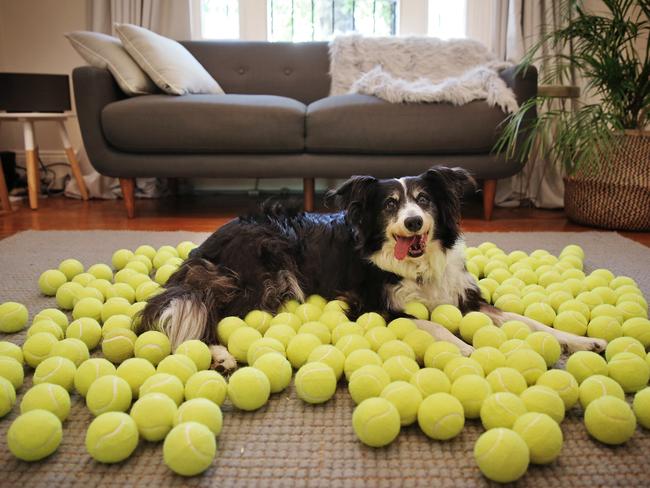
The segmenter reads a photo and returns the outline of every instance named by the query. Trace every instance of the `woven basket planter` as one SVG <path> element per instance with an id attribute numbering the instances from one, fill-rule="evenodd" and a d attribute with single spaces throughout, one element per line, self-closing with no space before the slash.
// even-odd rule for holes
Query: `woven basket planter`
<path id="1" fill-rule="evenodd" d="M 650 131 L 625 131 L 620 149 L 614 154 L 611 161 L 597 174 L 577 174 L 565 178 L 565 212 L 572 221 L 586 225 L 618 230 L 646 231 L 650 230 Z"/>

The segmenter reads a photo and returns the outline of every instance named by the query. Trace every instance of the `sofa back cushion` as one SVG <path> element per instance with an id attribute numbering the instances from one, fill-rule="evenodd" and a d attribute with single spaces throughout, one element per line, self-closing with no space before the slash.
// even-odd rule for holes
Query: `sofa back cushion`
<path id="1" fill-rule="evenodd" d="M 328 45 L 324 42 L 292 43 L 281 43 L 242 41 L 183 41 L 182 43 L 220 85 L 227 94 L 258 94 L 283 96 L 298 100 L 306 104 L 328 96 L 330 85 Z"/>

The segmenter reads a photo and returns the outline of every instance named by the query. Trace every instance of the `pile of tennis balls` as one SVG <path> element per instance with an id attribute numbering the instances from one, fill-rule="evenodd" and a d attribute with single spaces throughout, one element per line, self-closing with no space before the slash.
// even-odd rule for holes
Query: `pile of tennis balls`
<path id="1" fill-rule="evenodd" d="M 409 316 L 438 322 L 476 348 L 468 358 L 455 345 L 435 339 L 406 317 L 389 322 L 373 311 L 350 321 L 347 303 L 312 295 L 303 304 L 290 299 L 274 314 L 255 309 L 243 317 L 226 317 L 216 324 L 216 335 L 241 366 L 228 380 L 210 369 L 212 354 L 205 343 L 189 340 L 172 352 L 168 337 L 154 330 L 136 336 L 138 317 L 148 298 L 158 293 L 195 245 L 186 241 L 176 246 L 115 251 L 111 266 L 97 263 L 86 270 L 77 260 L 63 260 L 58 270 L 46 270 L 39 279 L 40 292 L 56 298 L 58 309 L 45 309 L 35 316 L 22 348 L 9 342 L 0 342 L 0 417 L 11 411 L 24 377 L 23 362 L 34 369 L 33 386 L 22 398 L 20 415 L 8 430 L 10 451 L 23 460 L 40 460 L 55 451 L 62 439 L 62 423 L 70 412 L 70 392 L 77 391 L 95 417 L 87 429 L 86 449 L 93 458 L 106 464 L 126 460 L 136 448 L 140 438 L 150 442 L 163 441 L 163 460 L 176 473 L 189 476 L 203 472 L 212 462 L 223 421 L 221 407 L 226 400 L 242 411 L 257 410 L 294 381 L 296 395 L 306 403 L 321 404 L 332 398 L 342 377 L 356 406 L 351 423 L 359 440 L 370 447 L 385 447 L 398 437 L 401 428 L 416 423 L 426 436 L 437 441 L 447 441 L 459 435 L 467 420 L 479 420 L 486 430 L 475 443 L 474 456 L 482 474 L 498 482 L 513 481 L 524 475 L 530 464 L 549 464 L 561 454 L 563 435 L 559 426 L 569 409 L 581 405 L 588 434 L 604 444 L 622 444 L 632 436 L 638 423 L 650 429 L 650 354 L 650 323 L 647 318 L 647 302 L 633 280 L 599 269 L 586 276 L 583 271 L 584 252 L 576 245 L 567 246 L 557 258 L 544 250 L 506 253 L 490 242 L 467 250 L 467 269 L 476 276 L 484 298 L 502 309 L 524 314 L 558 329 L 609 340 L 605 356 L 583 350 L 570 356 L 564 369 L 553 368 L 561 357 L 560 343 L 549 333 L 531 331 L 525 323 L 513 320 L 497 328 L 488 316 L 479 312 L 462 313 L 452 305 L 441 305 L 430 311 L 422 303 L 408 303 L 404 310 Z M 0 305 L 0 331 L 15 333 L 28 323 L 27 309 L 10 301 Z M 626 394 L 635 394 L 632 409 L 626 400 Z"/>

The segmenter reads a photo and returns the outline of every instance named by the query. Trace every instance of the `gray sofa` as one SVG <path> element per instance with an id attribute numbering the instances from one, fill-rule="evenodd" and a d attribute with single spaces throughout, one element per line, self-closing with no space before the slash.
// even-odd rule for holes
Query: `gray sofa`
<path id="1" fill-rule="evenodd" d="M 374 97 L 355 94 L 329 97 L 329 59 L 327 43 L 212 42 L 195 41 L 182 43 L 221 85 L 226 94 L 173 96 L 159 94 L 129 98 L 123 94 L 107 70 L 90 67 L 75 68 L 73 78 L 77 112 L 86 150 L 93 166 L 102 174 L 120 178 L 129 218 L 135 215 L 134 178 L 139 177 L 301 177 L 304 182 L 305 209 L 313 209 L 314 177 L 348 177 L 354 174 L 371 174 L 378 177 L 393 177 L 418 173 L 439 162 L 465 167 L 484 183 L 484 214 L 489 220 L 492 210 L 496 180 L 514 175 L 523 165 L 490 154 L 505 115 L 499 108 L 491 108 L 482 100 L 459 106 L 443 103 L 419 104 L 390 104 Z M 533 69 L 518 75 L 515 67 L 501 71 L 501 76 L 514 91 L 519 102 L 537 94 L 537 75 Z"/>

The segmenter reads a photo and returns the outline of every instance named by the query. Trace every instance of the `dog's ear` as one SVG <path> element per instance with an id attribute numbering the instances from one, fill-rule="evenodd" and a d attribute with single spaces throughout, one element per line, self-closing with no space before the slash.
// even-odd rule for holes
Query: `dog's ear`
<path id="1" fill-rule="evenodd" d="M 362 211 L 377 182 L 376 178 L 369 176 L 353 176 L 341 185 L 338 189 L 330 191 L 326 194 L 325 201 L 326 207 L 346 211 L 349 219 L 352 223 L 357 224 L 360 222 Z"/>
<path id="2" fill-rule="evenodd" d="M 419 177 L 427 184 L 438 211 L 438 216 L 436 224 L 436 237 L 441 240 L 444 247 L 449 248 L 455 243 L 460 232 L 460 221 L 461 199 L 466 190 L 470 188 L 476 188 L 475 180 L 467 171 L 461 168 L 452 168 L 440 166 L 436 166 L 431 168 Z"/>

